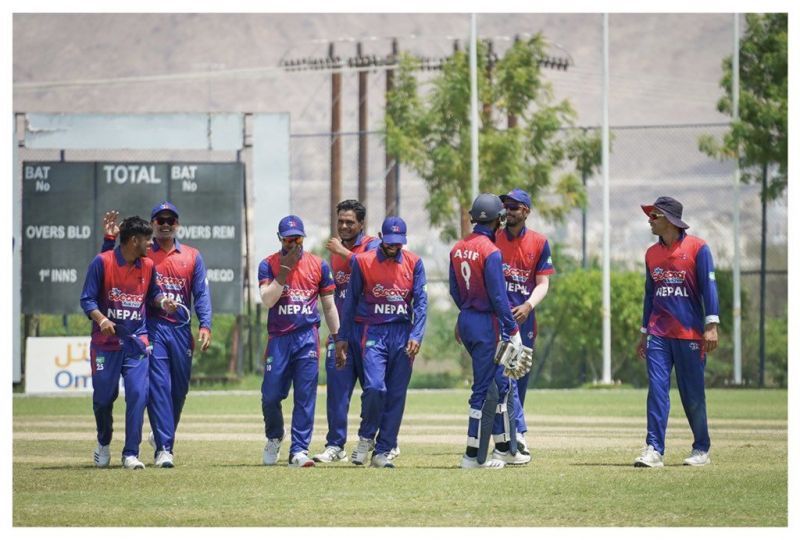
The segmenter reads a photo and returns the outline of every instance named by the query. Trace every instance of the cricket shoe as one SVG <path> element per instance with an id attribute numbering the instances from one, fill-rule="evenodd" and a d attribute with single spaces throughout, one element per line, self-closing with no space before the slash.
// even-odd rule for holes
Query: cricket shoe
<path id="1" fill-rule="evenodd" d="M 395 468 L 395 466 L 392 462 L 392 460 L 390 457 L 389 452 L 385 453 L 377 454 L 373 453 L 371 460 L 370 466 L 376 468 Z"/>
<path id="2" fill-rule="evenodd" d="M 355 465 L 364 465 L 367 461 L 370 451 L 374 450 L 374 440 L 366 438 L 360 437 L 358 443 L 351 456 L 351 462 Z"/>
<path id="3" fill-rule="evenodd" d="M 516 432 L 517 447 L 517 451 L 522 454 L 526 456 L 530 456 L 530 450 L 526 441 L 524 433 Z"/>
<path id="4" fill-rule="evenodd" d="M 111 457 L 110 452 L 110 445 L 100 445 L 99 442 L 94 452 L 94 463 L 96 467 L 101 468 L 105 468 L 109 466 Z"/>
<path id="5" fill-rule="evenodd" d="M 122 464 L 125 469 L 137 470 L 145 468 L 145 465 L 139 460 L 137 456 L 127 455 L 128 456 L 123 456 L 122 460 Z"/>
<path id="6" fill-rule="evenodd" d="M 690 456 L 683 461 L 684 465 L 691 466 L 705 466 L 711 464 L 709 453 L 697 449 L 693 449 Z"/>
<path id="7" fill-rule="evenodd" d="M 289 467 L 296 468 L 301 468 L 314 467 L 315 465 L 314 460 L 308 457 L 307 453 L 303 452 L 300 452 L 293 455 L 289 463 Z"/>
<path id="8" fill-rule="evenodd" d="M 279 459 L 280 453 L 280 447 L 282 439 L 278 438 L 272 438 L 267 440 L 263 453 L 262 460 L 264 465 L 269 466 L 276 465 Z"/>
<path id="9" fill-rule="evenodd" d="M 492 457 L 493 459 L 501 461 L 508 465 L 523 465 L 528 463 L 532 460 L 530 454 L 525 455 L 519 451 L 515 454 L 513 454 L 509 451 L 504 452 L 496 449 L 493 450 Z"/>
<path id="10" fill-rule="evenodd" d="M 313 461 L 320 463 L 330 463 L 338 461 L 347 462 L 348 458 L 345 450 L 337 446 L 327 446 L 322 452 L 313 456 Z"/>
<path id="11" fill-rule="evenodd" d="M 399 445 L 391 449 L 388 454 L 389 459 L 392 460 L 396 459 L 400 454 L 400 449 Z"/>
<path id="12" fill-rule="evenodd" d="M 159 468 L 174 468 L 174 459 L 173 454 L 166 450 L 162 450 L 157 453 L 155 459 L 155 466 Z"/>
<path id="13" fill-rule="evenodd" d="M 656 451 L 652 445 L 648 445 L 643 451 L 641 455 L 635 459 L 634 467 L 642 467 L 655 468 L 664 466 L 663 457 L 660 453 Z"/>
<path id="14" fill-rule="evenodd" d="M 503 461 L 496 459 L 490 459 L 486 460 L 483 464 L 478 463 L 477 457 L 468 457 L 467 455 L 463 455 L 460 468 L 465 469 L 479 468 L 496 469 L 501 469 L 506 465 Z"/>

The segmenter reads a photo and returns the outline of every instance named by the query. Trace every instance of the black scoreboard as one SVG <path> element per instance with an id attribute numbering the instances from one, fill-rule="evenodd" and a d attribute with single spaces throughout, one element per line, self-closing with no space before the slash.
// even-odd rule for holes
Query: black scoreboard
<path id="1" fill-rule="evenodd" d="M 152 208 L 163 199 L 172 202 L 180 211 L 179 241 L 198 249 L 205 261 L 214 313 L 240 313 L 242 301 L 243 205 L 244 167 L 241 163 L 137 162 L 23 162 L 22 239 L 22 311 L 27 314 L 46 313 L 81 313 L 79 299 L 88 265 L 101 248 L 103 240 L 102 217 L 107 210 L 118 210 L 121 218 L 137 215 L 149 221 Z"/>

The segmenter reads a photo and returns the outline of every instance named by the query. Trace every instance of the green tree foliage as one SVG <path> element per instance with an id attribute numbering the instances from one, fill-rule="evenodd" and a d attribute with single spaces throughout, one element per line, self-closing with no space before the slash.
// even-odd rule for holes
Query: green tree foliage
<path id="1" fill-rule="evenodd" d="M 599 162 L 599 138 L 584 131 L 563 129 L 574 126 L 575 113 L 567 99 L 556 103 L 550 84 L 542 78 L 539 60 L 545 56 L 545 41 L 540 34 L 529 39 L 516 41 L 501 58 L 490 61 L 486 44 L 478 43 L 478 94 L 483 106 L 480 116 L 480 148 L 479 152 L 480 188 L 482 192 L 502 193 L 519 186 L 531 194 L 537 212 L 547 220 L 562 221 L 569 210 L 585 205 L 586 197 L 578 172 L 595 168 Z M 468 53 L 457 51 L 443 63 L 441 71 L 423 93 L 414 74 L 419 67 L 417 61 L 408 55 L 402 55 L 395 77 L 395 86 L 387 97 L 386 116 L 386 143 L 388 151 L 410 167 L 426 181 L 429 197 L 426 206 L 431 224 L 442 228 L 442 239 L 451 240 L 469 233 L 468 210 L 472 202 L 470 174 L 470 81 Z"/>
<path id="2" fill-rule="evenodd" d="M 786 13 L 746 14 L 746 31 L 740 44 L 740 78 L 739 119 L 732 122 L 730 129 L 719 142 L 708 134 L 700 138 L 700 149 L 709 155 L 723 159 L 739 157 L 743 182 L 761 181 L 764 167 L 771 169 L 768 186 L 762 196 L 770 201 L 782 195 L 786 188 L 788 169 L 788 17 Z M 720 84 L 726 94 L 717 103 L 718 111 L 733 116 L 733 88 L 732 55 L 723 60 L 723 77 Z"/>

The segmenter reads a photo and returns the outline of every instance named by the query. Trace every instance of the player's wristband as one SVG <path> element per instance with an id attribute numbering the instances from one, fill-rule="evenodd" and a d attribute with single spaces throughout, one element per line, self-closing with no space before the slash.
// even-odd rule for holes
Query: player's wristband
<path id="1" fill-rule="evenodd" d="M 645 334 L 649 333 L 648 332 L 646 327 L 641 327 L 640 329 L 640 333 Z"/>
<path id="2" fill-rule="evenodd" d="M 161 298 L 159 305 L 162 310 L 164 310 L 164 304 L 167 298 L 165 296 Z"/>

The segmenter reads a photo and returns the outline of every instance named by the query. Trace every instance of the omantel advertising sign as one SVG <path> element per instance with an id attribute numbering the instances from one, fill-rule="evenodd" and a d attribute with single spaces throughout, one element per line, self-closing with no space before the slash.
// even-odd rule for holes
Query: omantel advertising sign
<path id="1" fill-rule="evenodd" d="M 93 392 L 89 352 L 90 348 L 90 337 L 85 337 L 29 337 L 26 341 L 26 359 L 25 390 L 26 394 L 54 394 L 73 395 Z M 122 394 L 122 383 L 119 388 Z"/>

